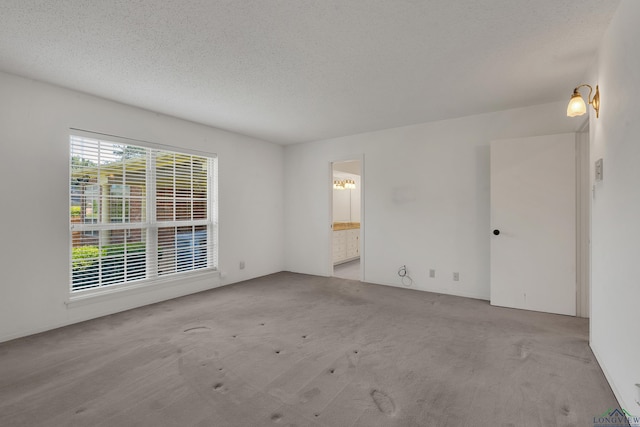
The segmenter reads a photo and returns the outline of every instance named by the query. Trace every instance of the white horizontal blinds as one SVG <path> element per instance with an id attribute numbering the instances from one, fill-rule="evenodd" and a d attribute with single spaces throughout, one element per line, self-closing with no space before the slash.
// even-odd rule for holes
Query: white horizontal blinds
<path id="1" fill-rule="evenodd" d="M 212 230 L 213 224 L 210 207 L 211 195 L 211 172 L 212 158 L 168 151 L 158 151 L 155 157 L 156 214 L 158 241 L 157 249 L 158 265 L 158 276 L 205 268 L 213 267 L 213 256 L 214 240 Z"/>
<path id="2" fill-rule="evenodd" d="M 145 266 L 146 237 L 148 224 L 146 210 L 146 194 L 147 182 L 146 163 L 151 151 L 147 148 L 81 136 L 70 136 L 70 223 L 72 247 L 71 252 L 71 286 L 73 291 L 142 279 L 146 277 Z"/>
<path id="3" fill-rule="evenodd" d="M 116 142 L 82 134 L 71 136 L 70 204 L 71 256 L 71 291 L 125 283 L 143 279 L 152 280 L 160 276 L 202 269 L 216 268 L 217 225 L 215 221 L 215 158 L 131 144 L 114 136 Z"/>
<path id="4" fill-rule="evenodd" d="M 133 224 L 146 222 L 146 163 L 149 152 L 148 148 L 125 145 L 83 137 L 71 136 L 71 219 L 75 229 L 95 230 L 113 228 L 107 224 Z M 130 228 L 135 225 L 128 225 L 123 228 Z M 95 227 L 100 224 L 104 227 Z M 80 221 L 74 220 L 80 217 Z"/>
<path id="5" fill-rule="evenodd" d="M 212 243 L 209 247 L 210 252 L 209 254 L 209 258 L 212 262 L 212 268 L 218 268 L 217 262 L 218 258 L 218 243 L 217 239 L 218 233 L 218 205 L 217 201 L 218 199 L 217 178 L 218 174 L 217 167 L 218 167 L 217 158 L 213 158 L 209 160 L 208 168 L 209 196 L 208 205 L 209 215 L 212 225 L 209 229 L 209 237 Z"/>

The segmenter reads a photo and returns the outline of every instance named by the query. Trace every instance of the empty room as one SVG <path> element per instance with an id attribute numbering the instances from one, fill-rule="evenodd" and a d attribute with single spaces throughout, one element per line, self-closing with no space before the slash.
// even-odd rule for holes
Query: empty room
<path id="1" fill-rule="evenodd" d="M 640 2 L 633 0 L 396 0 L 161 0 L 115 1 L 1 0 L 0 5 L 0 191 L 3 227 L 0 242 L 0 426 L 381 426 L 640 426 L 640 166 L 640 81 Z"/>

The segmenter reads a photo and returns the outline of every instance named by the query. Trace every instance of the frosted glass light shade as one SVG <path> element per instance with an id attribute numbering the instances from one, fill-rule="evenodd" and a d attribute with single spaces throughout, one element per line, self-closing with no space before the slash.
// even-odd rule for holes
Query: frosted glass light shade
<path id="1" fill-rule="evenodd" d="M 582 115 L 586 113 L 586 105 L 584 100 L 581 96 L 576 90 L 573 94 L 569 102 L 567 109 L 567 117 L 574 117 Z"/>

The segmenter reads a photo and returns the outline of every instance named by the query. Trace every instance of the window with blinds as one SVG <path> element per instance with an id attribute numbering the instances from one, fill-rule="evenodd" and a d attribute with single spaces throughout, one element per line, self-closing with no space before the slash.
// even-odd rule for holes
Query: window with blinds
<path id="1" fill-rule="evenodd" d="M 217 268 L 216 205 L 214 195 L 216 172 L 216 156 L 182 152 L 164 147 L 144 146 L 122 138 L 86 135 L 82 134 L 70 135 L 70 174 L 71 292 L 144 280 L 151 280 L 180 273 Z"/>

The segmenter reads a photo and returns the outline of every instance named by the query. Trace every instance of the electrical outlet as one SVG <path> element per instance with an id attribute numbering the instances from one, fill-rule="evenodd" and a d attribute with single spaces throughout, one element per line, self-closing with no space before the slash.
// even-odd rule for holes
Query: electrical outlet
<path id="1" fill-rule="evenodd" d="M 454 272 L 453 275 L 453 280 L 455 281 L 459 281 L 459 274 L 458 272 Z"/>
<path id="2" fill-rule="evenodd" d="M 429 277 L 431 278 L 435 278 L 435 269 L 430 269 L 429 272 Z"/>
<path id="3" fill-rule="evenodd" d="M 239 264 L 239 269 L 242 270 L 245 268 L 245 261 L 240 261 Z"/>

